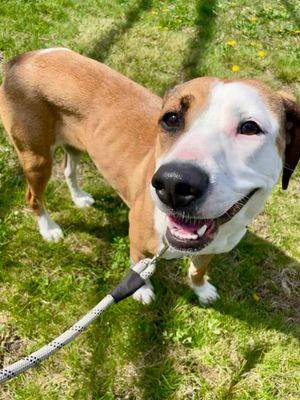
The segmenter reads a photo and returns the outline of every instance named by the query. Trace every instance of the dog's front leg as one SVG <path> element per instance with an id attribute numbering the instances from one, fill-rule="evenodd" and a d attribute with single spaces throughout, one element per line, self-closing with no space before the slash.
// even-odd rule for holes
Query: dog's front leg
<path id="1" fill-rule="evenodd" d="M 158 243 L 153 224 L 153 218 L 151 218 L 152 214 L 148 210 L 146 206 L 148 202 L 144 201 L 139 201 L 135 205 L 130 211 L 129 216 L 129 224 L 130 252 L 131 264 L 132 266 L 144 258 L 154 256 L 158 249 Z M 144 304 L 150 304 L 155 298 L 155 294 L 150 279 L 148 279 L 145 285 L 135 292 L 132 296 L 134 299 Z M 149 209 L 151 204 L 150 202 Z"/>
<path id="2" fill-rule="evenodd" d="M 151 282 L 150 279 L 147 279 L 145 284 L 132 295 L 133 299 L 134 299 L 142 303 L 143 304 L 149 304 L 155 299 L 155 295 L 153 287 Z"/>
<path id="3" fill-rule="evenodd" d="M 155 295 L 153 286 L 149 278 L 145 282 L 145 284 L 132 295 L 133 299 L 142 303 L 143 304 L 149 304 L 155 299 Z M 131 250 L 131 268 L 141 259 L 145 257 L 138 256 L 135 252 Z"/>
<path id="4" fill-rule="evenodd" d="M 216 289 L 213 285 L 209 283 L 206 276 L 205 276 L 207 271 L 208 265 L 214 255 L 201 255 L 191 257 L 191 261 L 188 273 L 191 288 L 193 289 L 199 300 L 200 304 L 207 304 L 211 303 L 219 297 Z"/>

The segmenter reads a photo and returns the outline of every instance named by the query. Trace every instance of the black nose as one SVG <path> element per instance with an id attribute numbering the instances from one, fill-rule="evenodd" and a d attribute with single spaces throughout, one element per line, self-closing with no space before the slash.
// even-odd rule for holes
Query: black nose
<path id="1" fill-rule="evenodd" d="M 199 167 L 189 162 L 171 162 L 161 166 L 154 175 L 152 179 L 152 186 L 154 187 L 159 198 L 164 204 L 173 209 L 182 208 L 186 207 L 202 197 L 207 191 L 209 184 L 209 177 L 207 173 Z"/>

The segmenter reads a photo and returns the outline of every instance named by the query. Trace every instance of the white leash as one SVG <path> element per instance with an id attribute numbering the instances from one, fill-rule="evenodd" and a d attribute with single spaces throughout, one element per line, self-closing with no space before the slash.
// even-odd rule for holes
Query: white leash
<path id="1" fill-rule="evenodd" d="M 168 247 L 166 244 L 159 253 L 151 259 L 147 258 L 142 260 L 132 267 L 129 273 L 113 291 L 102 299 L 98 304 L 71 327 L 48 344 L 24 358 L 15 363 L 0 370 L 0 384 L 1 384 L 15 377 L 38 364 L 45 359 L 49 357 L 76 337 L 82 332 L 105 310 L 111 305 L 120 301 L 131 295 L 137 290 L 145 284 L 145 280 L 150 278 L 153 274 L 155 272 L 156 262 L 166 251 Z"/>

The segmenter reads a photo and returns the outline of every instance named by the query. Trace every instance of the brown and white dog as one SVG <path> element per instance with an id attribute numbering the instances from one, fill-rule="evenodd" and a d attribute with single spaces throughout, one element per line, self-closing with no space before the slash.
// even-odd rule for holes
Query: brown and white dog
<path id="1" fill-rule="evenodd" d="M 208 264 L 213 254 L 230 251 L 246 233 L 246 227 L 262 208 L 281 172 L 284 160 L 283 183 L 284 190 L 300 157 L 299 109 L 293 99 L 282 93 L 276 93 L 260 82 L 253 80 L 224 80 L 208 77 L 198 78 L 178 86 L 168 92 L 163 100 L 137 84 L 102 64 L 67 49 L 58 48 L 30 52 L 15 58 L 4 66 L 4 81 L 0 90 L 0 112 L 4 126 L 14 144 L 28 183 L 27 200 L 36 214 L 41 235 L 47 240 L 56 241 L 63 237 L 62 230 L 50 217 L 43 202 L 43 193 L 51 174 L 53 151 L 59 146 L 63 146 L 67 155 L 65 175 L 74 203 L 81 208 L 93 204 L 93 198 L 78 187 L 76 179 L 76 167 L 81 152 L 86 151 L 102 174 L 115 189 L 130 208 L 130 253 L 133 263 L 162 249 L 164 237 L 170 245 L 164 258 L 191 257 L 189 275 L 191 284 L 201 303 L 207 303 L 217 298 L 217 292 L 205 277 Z M 153 288 L 149 282 L 133 296 L 144 303 L 149 303 L 154 297 Z"/>

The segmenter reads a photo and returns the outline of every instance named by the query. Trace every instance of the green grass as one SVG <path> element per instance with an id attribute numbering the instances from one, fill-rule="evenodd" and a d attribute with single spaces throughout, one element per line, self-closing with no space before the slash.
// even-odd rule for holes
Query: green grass
<path id="1" fill-rule="evenodd" d="M 215 259 L 210 272 L 211 279 L 218 289 L 221 297 L 211 308 L 200 308 L 186 281 L 187 265 L 185 261 L 161 264 L 153 281 L 157 294 L 157 301 L 147 308 L 129 299 L 105 314 L 75 341 L 39 367 L 1 387 L 0 398 L 17 400 L 80 399 L 98 400 L 123 399 L 190 399 L 221 400 L 274 399 L 295 400 L 299 398 L 299 317 L 296 312 L 299 302 L 299 172 L 286 193 L 276 188 L 265 210 L 236 249 Z M 299 95 L 299 55 L 296 51 L 299 35 L 299 4 L 296 0 L 240 1 L 158 1 L 54 0 L 32 1 L 9 0 L 0 4 L 0 47 L 6 59 L 22 52 L 41 47 L 66 46 L 104 62 L 159 94 L 176 83 L 204 74 L 228 77 L 258 77 L 278 89 L 288 89 Z M 83 187 L 96 198 L 95 206 L 84 211 L 73 208 L 59 164 L 47 189 L 46 201 L 52 216 L 64 229 L 67 238 L 59 244 L 47 244 L 41 240 L 32 216 L 24 204 L 25 183 L 15 155 L 2 130 L 0 140 L 0 365 L 5 365 L 34 350 L 60 333 L 94 305 L 118 282 L 128 268 L 127 209 L 99 175 L 87 158 L 81 170 Z M 231 72 L 232 65 L 239 66 L 239 72 Z M 260 58 L 258 51 L 263 51 L 266 57 Z M 226 44 L 233 39 L 235 45 Z"/>

